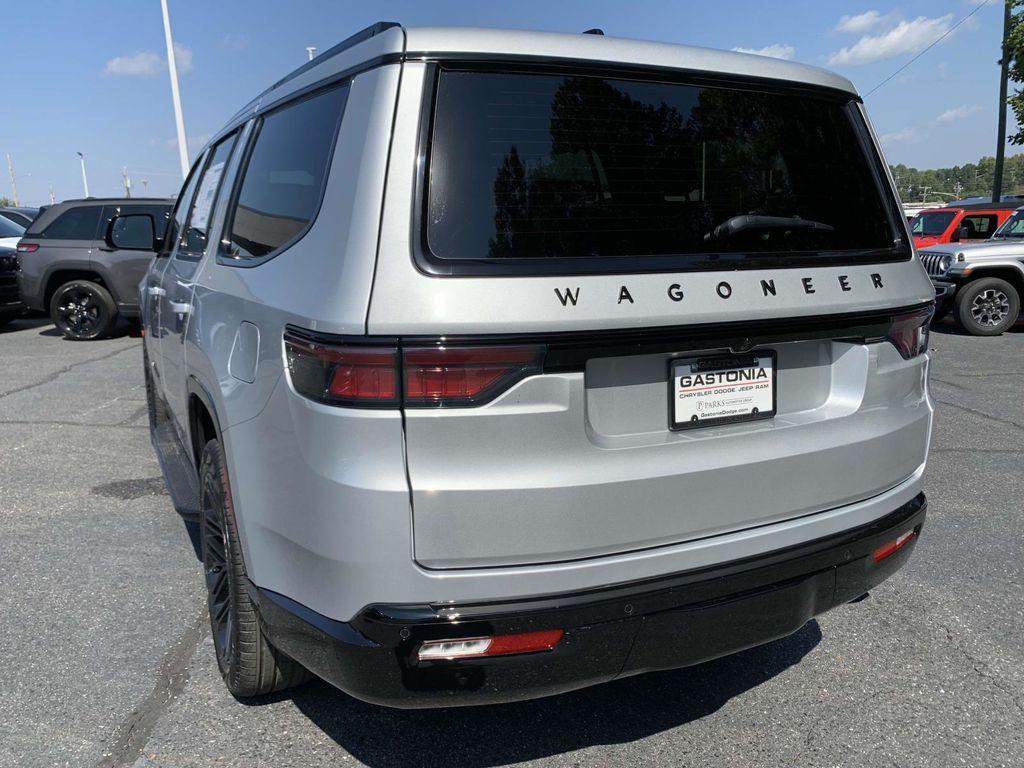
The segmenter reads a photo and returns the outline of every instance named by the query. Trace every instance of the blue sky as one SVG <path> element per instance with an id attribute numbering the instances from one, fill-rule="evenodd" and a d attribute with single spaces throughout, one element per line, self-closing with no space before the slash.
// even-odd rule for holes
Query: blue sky
<path id="1" fill-rule="evenodd" d="M 317 2 L 313 0 L 169 0 L 172 27 L 177 44 L 185 123 L 192 153 L 246 101 L 279 77 L 305 61 L 307 44 L 326 48 L 377 19 L 395 20 L 410 25 L 441 24 L 539 29 L 578 32 L 597 25 L 612 35 L 715 47 L 757 50 L 837 70 L 866 93 L 979 5 L 978 0 L 940 0 L 889 2 L 722 0 L 715 2 L 635 2 L 524 0 L 474 3 L 445 0 L 410 2 Z M 22 204 L 48 203 L 50 185 L 58 200 L 83 194 L 77 151 L 85 152 L 92 195 L 121 194 L 121 168 L 128 167 L 137 193 L 173 194 L 181 182 L 159 0 L 110 0 L 100 3 L 71 0 L 39 0 L 11 5 L 3 17 L 4 117 L 0 124 L 0 153 L 12 154 Z M 1001 0 L 990 0 L 956 31 L 865 101 L 890 161 L 924 168 L 963 164 L 994 153 L 999 51 L 1002 17 Z M 11 193 L 6 177 L 0 173 L 0 195 Z"/>

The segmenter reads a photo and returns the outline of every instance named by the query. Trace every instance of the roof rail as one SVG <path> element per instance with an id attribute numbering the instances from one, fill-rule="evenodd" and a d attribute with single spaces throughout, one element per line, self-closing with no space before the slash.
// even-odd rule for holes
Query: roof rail
<path id="1" fill-rule="evenodd" d="M 400 23 L 386 21 L 379 21 L 354 34 L 316 56 L 281 79 L 265 90 L 262 95 L 266 94 L 293 79 L 312 68 L 348 49 L 375 36 L 393 28 L 402 28 Z"/>

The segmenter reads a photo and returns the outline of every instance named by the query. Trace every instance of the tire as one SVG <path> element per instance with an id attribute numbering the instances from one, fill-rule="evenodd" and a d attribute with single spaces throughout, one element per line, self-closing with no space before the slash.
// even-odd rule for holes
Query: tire
<path id="1" fill-rule="evenodd" d="M 144 376 L 147 406 L 150 430 L 153 431 L 159 426 L 168 420 L 169 414 L 165 402 L 156 394 L 154 382 L 152 377 L 151 368 L 148 358 L 148 353 L 144 350 Z"/>
<path id="2" fill-rule="evenodd" d="M 56 327 L 70 340 L 94 340 L 104 338 L 109 335 L 117 320 L 118 314 L 115 302 L 107 289 L 97 283 L 87 280 L 72 280 L 58 287 L 50 301 L 50 315 Z"/>
<path id="3" fill-rule="evenodd" d="M 303 667 L 274 648 L 263 633 L 255 605 L 250 598 L 223 453 L 219 440 L 211 440 L 205 445 L 200 466 L 201 510 L 200 532 L 203 566 L 207 589 L 211 628 L 220 672 L 230 693 L 239 699 L 260 696 L 299 685 L 311 678 Z"/>
<path id="4" fill-rule="evenodd" d="M 1016 288 L 1007 281 L 993 277 L 983 277 L 969 283 L 956 293 L 955 300 L 956 318 L 961 328 L 969 334 L 979 336 L 998 336 L 1015 324 L 1020 312 L 1020 297 Z"/>

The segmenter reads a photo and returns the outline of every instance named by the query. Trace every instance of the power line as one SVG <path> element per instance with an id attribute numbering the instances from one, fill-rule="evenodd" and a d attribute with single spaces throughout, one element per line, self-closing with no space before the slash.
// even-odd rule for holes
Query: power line
<path id="1" fill-rule="evenodd" d="M 985 6 L 987 6 L 991 0 L 983 0 L 979 5 L 934 41 L 874 87 L 864 95 L 864 99 L 868 97 L 903 71 L 920 58 L 932 48 L 951 34 L 959 27 Z"/>

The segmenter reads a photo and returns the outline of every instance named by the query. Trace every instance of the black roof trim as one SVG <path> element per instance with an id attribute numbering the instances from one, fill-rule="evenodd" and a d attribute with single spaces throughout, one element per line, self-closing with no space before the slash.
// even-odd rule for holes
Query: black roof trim
<path id="1" fill-rule="evenodd" d="M 160 203 L 169 203 L 173 204 L 175 198 L 171 197 L 134 197 L 130 198 L 120 197 L 89 197 L 85 198 L 79 198 L 65 199 L 54 205 L 86 203 L 122 203 L 126 204 L 155 202 Z"/>
<path id="2" fill-rule="evenodd" d="M 401 28 L 402 25 L 396 22 L 379 21 L 359 31 L 323 52 L 290 73 L 266 89 L 261 95 L 262 96 L 288 82 L 314 67 L 350 48 L 392 28 Z"/>
<path id="3" fill-rule="evenodd" d="M 991 202 L 983 203 L 973 203 L 961 205 L 946 205 L 939 207 L 922 209 L 919 213 L 943 211 L 949 211 L 964 210 L 968 211 L 983 210 L 1015 210 L 1024 206 L 1024 200 L 1016 200 L 1014 201 L 1003 201 L 995 203 Z"/>

